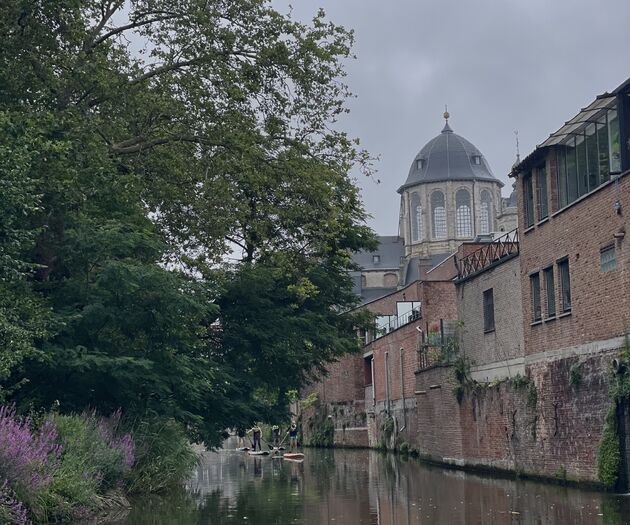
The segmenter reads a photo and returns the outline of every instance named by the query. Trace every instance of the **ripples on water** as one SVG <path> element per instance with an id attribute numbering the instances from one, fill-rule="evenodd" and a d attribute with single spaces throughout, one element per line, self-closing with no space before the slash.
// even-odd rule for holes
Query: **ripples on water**
<path id="1" fill-rule="evenodd" d="M 227 451 L 206 454 L 185 490 L 136 502 L 130 514 L 120 525 L 257 524 L 358 524 L 391 525 L 444 524 L 596 524 L 617 525 L 630 523 L 630 498 L 531 482 L 495 479 L 427 466 L 416 461 L 365 450 L 307 450 L 304 463 L 295 463 L 267 457 L 251 457 L 242 452 Z"/>

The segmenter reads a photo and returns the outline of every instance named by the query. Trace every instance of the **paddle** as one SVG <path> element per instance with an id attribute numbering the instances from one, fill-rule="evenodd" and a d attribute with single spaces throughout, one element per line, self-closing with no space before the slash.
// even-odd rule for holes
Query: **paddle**
<path id="1" fill-rule="evenodd" d="M 279 445 L 278 448 L 282 445 L 287 436 L 289 435 L 289 431 L 287 431 L 287 432 L 282 440 Z"/>

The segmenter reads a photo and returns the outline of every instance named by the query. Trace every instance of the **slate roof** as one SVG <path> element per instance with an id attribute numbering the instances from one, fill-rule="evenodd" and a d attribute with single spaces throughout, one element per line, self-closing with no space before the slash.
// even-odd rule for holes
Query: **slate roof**
<path id="1" fill-rule="evenodd" d="M 466 139 L 454 133 L 447 121 L 440 134 L 428 142 L 415 157 L 411 165 L 406 183 L 399 188 L 397 192 L 402 193 L 405 188 L 421 183 L 451 180 L 490 180 L 503 185 L 499 180 L 494 177 L 488 163 L 479 150 Z M 481 162 L 477 165 L 473 162 L 473 156 L 479 156 Z M 422 159 L 422 167 L 418 167 L 418 160 Z"/>
<path id="2" fill-rule="evenodd" d="M 398 269 L 401 261 L 401 257 L 404 256 L 404 243 L 403 239 L 397 236 L 379 236 L 379 246 L 374 252 L 360 251 L 353 255 L 353 261 L 364 270 L 391 269 Z M 380 262 L 374 262 L 374 255 L 380 256 Z"/>
<path id="3" fill-rule="evenodd" d="M 407 270 L 405 276 L 405 281 L 404 285 L 406 286 L 419 279 L 420 279 L 420 268 L 418 262 L 420 258 L 416 256 L 409 259 L 407 266 Z M 431 255 L 431 268 L 433 268 L 439 264 L 451 255 L 450 253 L 444 253 L 440 254 L 435 254 Z"/>

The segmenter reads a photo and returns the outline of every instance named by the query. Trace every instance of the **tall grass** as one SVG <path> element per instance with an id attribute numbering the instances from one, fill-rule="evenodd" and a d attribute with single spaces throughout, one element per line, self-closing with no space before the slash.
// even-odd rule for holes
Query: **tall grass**
<path id="1" fill-rule="evenodd" d="M 129 491 L 150 493 L 162 491 L 181 484 L 188 476 L 197 461 L 197 456 L 190 445 L 182 426 L 174 420 L 154 420 L 139 421 L 133 428 L 132 432 L 136 448 L 135 465 L 129 476 Z"/>

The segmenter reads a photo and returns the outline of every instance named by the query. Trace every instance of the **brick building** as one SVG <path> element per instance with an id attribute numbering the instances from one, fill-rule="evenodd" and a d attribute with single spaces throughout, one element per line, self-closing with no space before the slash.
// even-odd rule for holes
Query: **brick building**
<path id="1" fill-rule="evenodd" d="M 456 281 L 458 316 L 460 323 L 460 351 L 472 363 L 471 378 L 476 381 L 488 382 L 525 374 L 522 315 L 521 278 L 519 252 L 518 231 L 515 230 L 489 243 L 473 245 L 474 251 L 470 251 L 471 246 L 461 245 L 457 255 L 458 273 Z"/>
<path id="2" fill-rule="evenodd" d="M 607 413 L 614 408 L 621 455 L 619 488 L 628 486 L 630 466 L 630 405 L 614 402 L 609 393 L 613 359 L 618 359 L 630 328 L 630 244 L 627 218 L 630 211 L 630 79 L 612 92 L 601 95 L 512 168 L 516 194 L 506 201 L 494 192 L 492 199 L 518 214 L 518 231 L 481 238 L 462 238 L 457 232 L 486 230 L 487 217 L 478 189 L 492 180 L 470 181 L 470 208 L 457 211 L 458 180 L 444 179 L 445 205 L 454 208 L 435 214 L 431 198 L 435 181 L 414 180 L 425 172 L 432 159 L 420 151 L 402 193 L 401 218 L 402 239 L 391 238 L 383 246 L 396 254 L 374 258 L 376 281 L 367 276 L 359 288 L 365 307 L 377 316 L 376 333 L 361 333 L 364 355 L 350 356 L 331 366 L 328 378 L 313 386 L 335 426 L 335 443 L 395 447 L 405 442 L 427 459 L 462 466 L 492 468 L 571 480 L 598 482 L 597 453 Z M 396 286 L 390 274 L 396 257 L 402 258 Z M 438 143 L 450 143 L 452 137 L 448 122 Z M 511 221 L 494 217 L 503 230 Z M 446 248 L 452 253 L 433 253 Z"/>
<path id="3" fill-rule="evenodd" d="M 543 143 L 514 169 L 511 175 L 517 179 L 519 219 L 521 226 L 521 283 L 523 295 L 524 338 L 528 355 L 571 348 L 578 353 L 618 345 L 616 341 L 630 326 L 630 242 L 627 237 L 630 200 L 630 80 L 614 91 L 601 95 Z"/>

